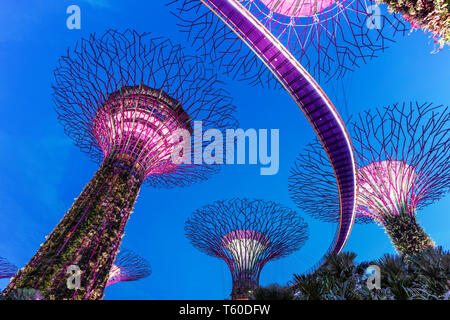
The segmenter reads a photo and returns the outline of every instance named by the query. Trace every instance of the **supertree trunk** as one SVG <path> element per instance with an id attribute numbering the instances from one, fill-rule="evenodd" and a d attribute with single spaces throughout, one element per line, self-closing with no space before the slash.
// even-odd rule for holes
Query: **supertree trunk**
<path id="1" fill-rule="evenodd" d="M 101 299 L 108 279 L 109 273 L 124 233 L 124 229 L 137 197 L 141 186 L 141 181 L 125 163 L 108 160 L 104 162 L 69 210 L 25 268 L 21 269 L 2 294 L 6 295 L 20 288 L 33 288 L 39 290 L 46 299 L 58 300 L 65 299 Z M 69 288 L 68 281 L 71 274 L 67 273 L 68 267 L 74 265 L 80 269 L 80 288 Z"/>
<path id="2" fill-rule="evenodd" d="M 397 252 L 407 257 L 421 252 L 428 249 L 435 247 L 435 245 L 433 241 L 418 223 L 414 214 L 410 215 L 406 214 L 400 215 L 386 215 L 383 220 L 383 224 L 388 235 Z"/>
<path id="3" fill-rule="evenodd" d="M 248 300 L 253 293 L 256 288 L 258 288 L 259 284 L 258 280 L 259 276 L 257 270 L 253 272 L 251 271 L 242 271 L 233 277 L 233 283 L 231 297 L 232 300 Z"/>

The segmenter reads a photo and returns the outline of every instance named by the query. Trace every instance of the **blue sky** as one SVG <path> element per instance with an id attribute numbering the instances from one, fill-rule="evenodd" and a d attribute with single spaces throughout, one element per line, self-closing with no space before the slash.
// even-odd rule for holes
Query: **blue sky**
<path id="1" fill-rule="evenodd" d="M 2 122 L 0 129 L 0 239 L 0 255 L 21 267 L 29 260 L 94 174 L 98 166 L 72 144 L 57 121 L 51 98 L 52 73 L 58 59 L 76 40 L 93 32 L 102 33 L 107 27 L 121 30 L 130 27 L 142 32 L 146 31 L 186 44 L 183 35 L 178 32 L 175 19 L 161 1 L 55 0 L 13 1 L 7 0 L 0 3 L 0 115 Z M 295 207 L 287 192 L 287 183 L 289 168 L 302 148 L 314 137 L 313 131 L 300 110 L 286 92 L 260 89 L 224 78 L 238 108 L 236 114 L 242 128 L 280 128 L 280 171 L 275 176 L 259 176 L 259 166 L 251 165 L 226 166 L 220 173 L 208 181 L 182 189 L 158 190 L 143 186 L 127 228 L 123 245 L 145 257 L 152 265 L 153 273 L 149 278 L 136 282 L 114 284 L 106 290 L 106 299 L 224 299 L 231 292 L 231 279 L 224 262 L 207 256 L 193 248 L 183 234 L 184 222 L 188 215 L 197 208 L 213 201 L 237 196 L 273 200 L 285 205 Z M 450 105 L 450 50 L 446 50 L 431 56 L 432 45 L 427 36 L 419 31 L 401 38 L 385 52 L 338 83 L 330 83 L 322 86 L 344 118 L 363 110 L 399 102 L 414 100 Z M 304 216 L 310 227 L 310 239 L 302 249 L 287 258 L 269 263 L 261 273 L 261 284 L 286 283 L 294 273 L 301 273 L 319 260 L 329 246 L 335 231 L 336 225 L 319 222 Z M 355 225 L 345 249 L 356 252 L 359 259 L 375 259 L 386 253 L 395 252 L 382 229 L 373 225 Z M 450 249 L 449 216 L 450 195 L 419 213 L 418 220 L 438 245 Z M 81 30 L 67 30 L 66 25 L 66 8 L 72 3 L 80 6 L 82 15 Z M 347 99 L 343 99 L 342 90 L 335 90 L 339 85 L 344 85 Z M 6 286 L 7 280 L 0 280 L 0 288 Z"/>

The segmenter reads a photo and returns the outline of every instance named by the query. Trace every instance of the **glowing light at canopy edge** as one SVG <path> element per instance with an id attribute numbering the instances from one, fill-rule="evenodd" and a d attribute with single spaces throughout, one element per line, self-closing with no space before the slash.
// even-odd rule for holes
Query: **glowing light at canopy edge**
<path id="1" fill-rule="evenodd" d="M 358 197 L 358 212 L 360 215 L 367 216 L 381 223 L 382 214 L 392 214 L 397 215 L 400 208 L 404 205 L 409 203 L 408 198 L 418 176 L 413 167 L 402 161 L 386 161 L 375 162 L 358 169 L 358 176 L 360 191 Z"/>
<path id="2" fill-rule="evenodd" d="M 317 13 L 318 13 L 331 6 L 335 1 L 333 0 L 259 0 L 271 11 L 283 15 L 290 17 L 301 17 L 312 16 Z M 317 5 L 315 11 L 313 11 L 313 7 L 310 2 L 313 2 L 313 5 Z"/>

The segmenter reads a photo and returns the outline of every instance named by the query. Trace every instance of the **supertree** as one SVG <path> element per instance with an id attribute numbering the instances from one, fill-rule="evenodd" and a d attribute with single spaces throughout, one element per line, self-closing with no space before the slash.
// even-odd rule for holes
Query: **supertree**
<path id="1" fill-rule="evenodd" d="M 173 14 L 178 17 L 181 31 L 186 33 L 193 45 L 204 50 L 203 52 L 213 59 L 214 63 L 221 65 L 224 72 L 238 79 L 246 80 L 253 84 L 275 86 L 276 83 L 267 71 L 264 65 L 258 63 L 257 58 L 242 42 L 236 34 L 214 15 L 204 4 L 211 8 L 220 7 L 223 2 L 229 2 L 236 7 L 241 7 L 258 20 L 276 36 L 279 40 L 309 72 L 318 82 L 340 78 L 377 56 L 392 44 L 397 33 L 404 35 L 408 29 L 400 16 L 388 14 L 386 8 L 379 7 L 376 0 L 314 0 L 310 1 L 300 0 L 168 0 L 168 4 Z"/>
<path id="2" fill-rule="evenodd" d="M 359 189 L 357 207 L 357 215 L 360 222 L 374 221 L 383 227 L 389 236 L 396 250 L 407 257 L 435 245 L 416 220 L 417 211 L 443 197 L 450 189 L 450 115 L 448 107 L 433 105 L 429 103 L 420 104 L 411 102 L 389 106 L 360 114 L 351 124 L 353 139 L 357 156 Z M 299 208 L 311 215 L 325 221 L 339 221 L 338 191 L 333 180 L 333 172 L 320 148 L 320 144 L 316 142 L 309 145 L 299 157 L 291 171 L 289 182 L 289 190 L 292 198 Z"/>
<path id="3" fill-rule="evenodd" d="M 135 253 L 131 250 L 122 248 L 117 255 L 113 265 L 110 271 L 109 277 L 107 282 L 106 287 L 115 283 L 125 281 L 136 281 L 147 277 L 151 275 L 152 271 L 151 267 L 148 261 Z"/>
<path id="4" fill-rule="evenodd" d="M 185 227 L 186 236 L 197 249 L 213 257 L 223 259 L 230 269 L 233 283 L 231 296 L 232 300 L 243 299 L 248 299 L 259 284 L 259 277 L 262 269 L 267 262 L 284 257 L 301 248 L 307 239 L 307 224 L 292 210 L 270 201 L 239 199 L 232 199 L 224 201 L 217 201 L 200 209 L 196 210 L 186 222 Z"/>
<path id="5" fill-rule="evenodd" d="M 16 266 L 11 263 L 6 259 L 2 257 L 0 257 L 0 279 L 6 278 L 10 278 L 14 276 L 18 269 Z"/>
<path id="6" fill-rule="evenodd" d="M 121 32 L 110 30 L 101 36 L 92 35 L 87 39 L 82 39 L 61 59 L 55 71 L 54 98 L 57 114 L 67 133 L 81 149 L 102 164 L 94 176 L 25 268 L 14 277 L 4 293 L 18 288 L 29 287 L 39 289 L 47 299 L 101 299 L 128 220 L 142 184 L 146 182 L 153 187 L 168 187 L 183 186 L 206 179 L 216 171 L 217 165 L 208 165 L 190 161 L 199 157 L 206 142 L 196 142 L 198 148 L 190 148 L 196 139 L 189 139 L 197 120 L 202 121 L 202 129 L 214 128 L 218 130 L 235 126 L 231 100 L 221 87 L 213 70 L 207 69 L 199 58 L 184 56 L 180 46 L 161 38 L 153 38 L 148 34 L 140 34 L 132 30 Z"/>

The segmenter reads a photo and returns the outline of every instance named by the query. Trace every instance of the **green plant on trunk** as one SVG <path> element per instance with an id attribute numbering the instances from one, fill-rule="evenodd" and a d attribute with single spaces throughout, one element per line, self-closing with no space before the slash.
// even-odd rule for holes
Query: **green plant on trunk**
<path id="1" fill-rule="evenodd" d="M 414 214 L 410 214 L 403 213 L 399 215 L 383 215 L 383 225 L 395 248 L 398 252 L 406 257 L 434 247 L 434 243 L 421 226 L 417 222 Z"/>
<path id="2" fill-rule="evenodd" d="M 28 264 L 13 278 L 2 294 L 7 295 L 11 292 L 24 288 L 32 287 L 40 291 L 46 299 L 98 299 L 103 297 L 103 292 L 109 275 L 109 271 L 112 265 L 123 236 L 123 231 L 139 192 L 141 182 L 124 163 L 107 160 L 99 169 L 69 210 Z M 74 266 L 83 272 L 75 276 L 80 278 L 80 286 L 71 287 L 68 283 L 70 275 L 66 272 L 70 266 Z"/>
<path id="3" fill-rule="evenodd" d="M 255 289 L 253 294 L 252 299 L 257 300 L 292 300 L 296 297 L 294 297 L 294 293 L 292 291 L 277 284 L 273 284 L 265 287 L 259 287 Z"/>

